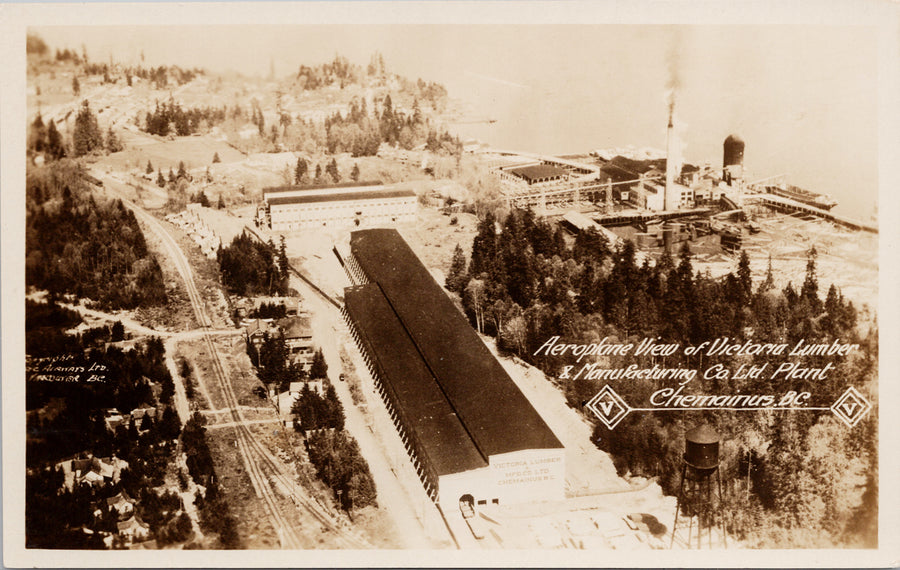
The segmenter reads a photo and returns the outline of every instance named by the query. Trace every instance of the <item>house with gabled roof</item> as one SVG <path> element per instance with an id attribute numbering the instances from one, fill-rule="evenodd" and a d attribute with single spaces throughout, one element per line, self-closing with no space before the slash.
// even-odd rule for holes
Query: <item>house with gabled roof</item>
<path id="1" fill-rule="evenodd" d="M 113 508 L 117 513 L 119 517 L 119 520 L 126 520 L 134 514 L 134 501 L 130 498 L 125 490 L 122 490 L 114 496 L 106 499 L 105 501 L 107 508 Z"/>
<path id="2" fill-rule="evenodd" d="M 58 463 L 56 467 L 62 469 L 64 476 L 64 487 L 70 491 L 79 485 L 85 483 L 95 487 L 100 487 L 118 482 L 122 470 L 128 468 L 128 462 L 114 456 L 106 458 L 98 458 L 89 453 L 85 457 L 75 458 Z"/>
<path id="3" fill-rule="evenodd" d="M 139 541 L 145 540 L 149 536 L 150 532 L 149 527 L 135 515 L 133 515 L 127 519 L 117 523 L 117 533 L 128 541 L 136 540 Z"/>

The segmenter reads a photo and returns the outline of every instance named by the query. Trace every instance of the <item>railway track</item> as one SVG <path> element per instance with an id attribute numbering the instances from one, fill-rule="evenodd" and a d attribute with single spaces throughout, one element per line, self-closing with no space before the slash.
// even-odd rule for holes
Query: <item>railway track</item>
<path id="1" fill-rule="evenodd" d="M 162 224 L 154 217 L 120 194 L 120 199 L 159 236 L 185 284 L 191 305 L 211 357 L 213 373 L 224 397 L 231 417 L 235 424 L 236 444 L 245 461 L 249 476 L 258 496 L 262 499 L 273 525 L 278 530 L 283 549 L 303 549 L 303 542 L 279 507 L 278 498 L 269 481 L 275 480 L 288 494 L 293 503 L 315 519 L 325 528 L 334 533 L 338 542 L 345 548 L 371 548 L 370 544 L 360 537 L 346 530 L 325 508 L 312 498 L 285 472 L 276 458 L 258 441 L 245 422 L 236 396 L 216 346 L 208 332 L 212 323 L 206 312 L 204 302 L 197 289 L 189 263 L 182 250 Z"/>

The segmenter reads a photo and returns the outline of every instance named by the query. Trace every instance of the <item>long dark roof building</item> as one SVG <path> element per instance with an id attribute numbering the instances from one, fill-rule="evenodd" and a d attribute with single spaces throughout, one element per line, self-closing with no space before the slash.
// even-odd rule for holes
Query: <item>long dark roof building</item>
<path id="1" fill-rule="evenodd" d="M 293 204 L 301 204 L 327 202 L 371 200 L 381 199 L 404 198 L 415 198 L 416 194 L 412 190 L 406 189 L 397 190 L 393 189 L 382 189 L 360 192 L 347 192 L 331 194 L 321 194 L 286 196 L 282 197 L 278 196 L 270 198 L 267 201 L 270 206 Z"/>
<path id="2" fill-rule="evenodd" d="M 371 283 L 347 289 L 345 296 L 345 303 L 367 345 L 380 376 L 386 379 L 385 388 L 396 405 L 396 412 L 401 416 L 401 420 L 415 435 L 414 439 L 420 455 L 429 457 L 436 476 L 485 467 L 487 463 L 475 446 L 457 414 L 446 398 L 411 338 L 378 285 Z"/>
<path id="3" fill-rule="evenodd" d="M 527 450 L 562 449 L 562 445 L 457 308 L 395 229 L 371 229 L 352 232 L 350 243 L 353 268 L 362 284 L 345 290 L 345 305 L 355 337 L 367 348 L 371 368 L 377 373 L 398 418 L 398 424 L 407 434 L 430 475 L 442 476 L 487 467 L 491 456 Z"/>

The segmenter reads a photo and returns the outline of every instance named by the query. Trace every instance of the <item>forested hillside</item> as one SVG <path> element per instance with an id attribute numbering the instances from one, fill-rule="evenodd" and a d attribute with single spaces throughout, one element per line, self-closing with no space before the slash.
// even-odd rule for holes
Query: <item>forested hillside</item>
<path id="1" fill-rule="evenodd" d="M 110 201 L 95 198 L 91 192 L 89 179 L 79 164 L 63 160 L 46 166 L 30 169 L 27 176 L 26 231 L 26 284 L 55 293 L 71 293 L 94 301 L 102 308 L 118 309 L 165 303 L 166 294 L 160 266 L 150 253 L 134 214 L 118 200 Z"/>
<path id="2" fill-rule="evenodd" d="M 497 338 L 498 347 L 535 365 L 557 380 L 572 406 L 579 409 L 607 383 L 633 407 L 648 406 L 651 393 L 674 383 L 647 379 L 598 380 L 558 378 L 564 366 L 574 364 L 572 357 L 535 353 L 553 335 L 565 343 L 638 343 L 645 338 L 687 347 L 727 336 L 732 342 L 777 343 L 856 343 L 861 348 L 844 357 L 749 355 L 736 356 L 675 353 L 669 356 L 586 357 L 581 363 L 596 362 L 605 370 L 630 366 L 706 370 L 718 363 L 728 369 L 768 363 L 770 372 L 786 359 L 806 368 L 820 368 L 831 362 L 835 367 L 823 379 L 775 377 L 746 378 L 697 376 L 684 389 L 689 394 L 777 394 L 810 392 L 810 406 L 830 407 L 850 385 L 877 398 L 878 335 L 873 323 L 861 337 L 857 324 L 857 310 L 834 283 L 823 296 L 817 278 L 815 249 L 809 252 L 805 282 L 776 290 L 771 267 L 768 278 L 754 287 L 746 254 L 737 259 L 735 270 L 721 280 L 693 271 L 690 251 L 684 248 L 675 259 L 666 254 L 657 262 L 638 263 L 632 242 L 613 248 L 599 233 L 581 232 L 570 249 L 560 232 L 527 211 L 514 211 L 503 221 L 500 233 L 491 214 L 482 219 L 466 273 L 457 259 L 446 282 L 460 294 L 473 327 Z M 769 547 L 808 547 L 832 545 L 873 546 L 877 521 L 877 414 L 874 410 L 851 430 L 828 412 L 716 410 L 669 413 L 631 413 L 613 431 L 598 423 L 592 441 L 611 454 L 620 473 L 656 477 L 667 493 L 676 494 L 685 431 L 702 422 L 712 422 L 723 436 L 723 475 L 731 492 L 731 530 L 750 544 Z"/>

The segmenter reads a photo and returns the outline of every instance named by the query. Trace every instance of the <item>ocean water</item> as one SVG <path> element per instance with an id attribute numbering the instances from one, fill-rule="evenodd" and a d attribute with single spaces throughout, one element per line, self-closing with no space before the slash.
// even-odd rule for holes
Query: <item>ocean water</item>
<path id="1" fill-rule="evenodd" d="M 535 31 L 534 45 L 554 48 L 513 50 L 514 35 L 503 42 L 510 59 L 479 60 L 447 80 L 453 94 L 465 100 L 469 116 L 496 118 L 496 123 L 456 125 L 460 136 L 475 138 L 500 148 L 548 153 L 582 153 L 599 148 L 632 146 L 665 149 L 669 97 L 674 96 L 674 120 L 681 153 L 685 161 L 721 167 L 724 139 L 733 132 L 746 142 L 744 162 L 749 181 L 785 173 L 790 183 L 832 196 L 840 202 L 834 212 L 869 220 L 877 204 L 877 88 L 875 45 L 853 30 L 792 29 L 786 32 L 757 28 L 673 29 L 669 27 L 618 29 L 606 37 L 601 30 Z"/>

